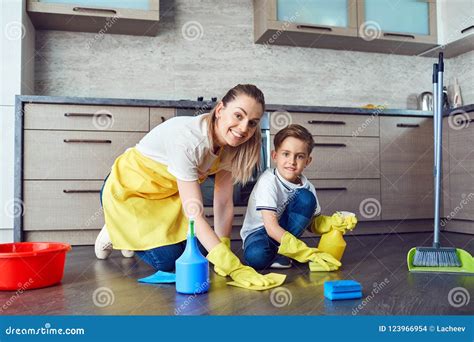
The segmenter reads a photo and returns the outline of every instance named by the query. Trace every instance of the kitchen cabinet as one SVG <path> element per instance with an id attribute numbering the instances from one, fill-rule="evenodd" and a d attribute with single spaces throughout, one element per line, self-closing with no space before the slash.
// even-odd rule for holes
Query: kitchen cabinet
<path id="1" fill-rule="evenodd" d="M 357 29 L 356 14 L 354 10 L 356 2 L 352 0 L 303 0 L 299 1 L 287 0 L 276 0 L 275 6 L 276 8 L 276 18 L 273 12 L 267 12 L 275 22 L 299 23 L 294 27 L 302 32 L 317 32 L 332 35 L 357 35 Z"/>
<path id="2" fill-rule="evenodd" d="M 173 108 L 151 108 L 150 111 L 150 130 L 169 119 L 175 116 L 177 111 Z"/>
<path id="3" fill-rule="evenodd" d="M 149 131 L 149 108 L 141 107 L 117 106 L 72 105 L 50 104 L 25 104 L 24 111 L 25 115 L 24 128 L 36 130 L 63 130 L 112 131 L 145 132 Z"/>
<path id="4" fill-rule="evenodd" d="M 150 120 L 155 125 L 161 123 L 161 117 L 168 119 L 174 115 L 174 108 L 153 108 L 153 121 L 148 107 L 71 104 L 37 103 L 27 102 L 21 110 L 24 115 L 22 131 L 23 140 L 22 169 L 21 178 L 22 190 L 23 217 L 17 217 L 15 225 L 22 228 L 23 241 L 58 240 L 77 245 L 84 244 L 93 244 L 97 235 L 103 224 L 103 216 L 99 195 L 104 179 L 108 174 L 116 158 L 128 148 L 134 146 L 150 129 Z"/>
<path id="5" fill-rule="evenodd" d="M 24 175 L 25 179 L 35 180 L 54 179 L 84 180 L 103 179 L 107 176 L 116 158 L 128 148 L 136 145 L 146 133 L 112 132 L 34 130 L 26 130 L 24 134 L 24 154 L 25 158 L 24 167 Z"/>
<path id="6" fill-rule="evenodd" d="M 436 4 L 434 0 L 419 1 L 409 0 L 402 0 L 395 2 L 385 0 L 309 1 L 270 0 L 264 1 L 254 0 L 254 27 L 255 43 L 267 45 L 283 45 L 322 48 L 415 55 L 437 46 Z"/>
<path id="7" fill-rule="evenodd" d="M 439 44 L 444 45 L 451 43 L 455 41 L 474 34 L 474 0 L 439 0 L 438 3 L 440 7 L 439 16 L 440 14 L 439 31 Z"/>
<path id="8" fill-rule="evenodd" d="M 431 118 L 404 117 L 380 117 L 380 155 L 382 215 L 382 220 L 432 218 L 434 214 L 433 205 L 434 201 L 433 176 L 433 162 L 434 158 L 433 141 L 433 122 Z"/>
<path id="9" fill-rule="evenodd" d="M 116 158 L 128 148 L 133 147 L 148 131 L 176 115 L 176 108 L 133 106 L 77 104 L 35 103 L 29 100 L 19 110 L 24 116 L 19 115 L 17 123 L 21 130 L 22 139 L 18 140 L 17 151 L 21 151 L 22 172 L 17 172 L 21 186 L 17 193 L 21 193 L 23 216 L 16 217 L 15 225 L 21 232 L 16 234 L 16 240 L 31 241 L 46 241 L 57 240 L 76 245 L 88 245 L 93 244 L 98 233 L 104 224 L 103 213 L 100 203 L 100 190 Z M 240 227 L 232 232 L 232 238 L 239 239 L 239 232 L 243 222 L 246 207 L 235 207 L 235 212 L 233 225 Z M 214 224 L 212 207 L 205 207 L 205 216 L 210 224 Z"/>
<path id="10" fill-rule="evenodd" d="M 304 174 L 315 187 L 323 214 L 330 215 L 339 210 L 346 210 L 356 213 L 360 221 L 375 221 L 381 219 L 379 155 L 379 117 L 375 115 L 357 115 L 321 113 L 299 113 L 275 112 L 270 115 L 271 148 L 273 149 L 274 134 L 283 127 L 276 127 L 283 115 L 291 124 L 299 124 L 307 128 L 312 135 L 315 143 L 312 153 L 312 163 L 305 169 Z M 276 166 L 272 163 L 272 167 Z"/>
<path id="11" fill-rule="evenodd" d="M 355 213 L 359 221 L 375 221 L 380 220 L 381 216 L 380 193 L 380 179 L 361 179 L 354 178 L 350 179 L 310 179 L 315 187 L 321 207 L 321 214 L 331 216 L 335 211 L 345 210 Z M 374 228 L 373 232 L 377 232 Z"/>
<path id="12" fill-rule="evenodd" d="M 358 137 L 379 137 L 379 118 L 375 115 L 359 115 L 341 114 L 335 115 L 331 113 L 306 113 L 294 112 L 290 114 L 292 124 L 299 124 L 307 128 L 312 135 L 323 136 L 344 136 L 349 137 L 353 136 Z M 272 114 L 275 118 L 273 119 L 272 123 L 278 123 L 279 118 L 284 119 L 287 114 L 283 111 L 280 115 L 278 111 Z M 272 124 L 270 128 L 270 134 L 276 134 L 280 127 L 276 127 L 276 125 Z"/>
<path id="13" fill-rule="evenodd" d="M 82 0 L 27 0 L 27 11 L 36 29 L 59 30 L 86 32 L 93 32 L 99 34 L 109 33 L 148 36 L 156 36 L 158 31 L 159 13 L 159 0 L 120 1 L 118 0 L 112 1 L 98 0 L 100 1 Z"/>
<path id="14" fill-rule="evenodd" d="M 467 113 L 462 112 L 457 115 L 452 115 L 449 119 L 449 161 L 450 171 L 449 175 L 450 191 L 449 195 L 450 205 L 450 219 L 474 220 L 474 153 L 472 147 L 474 144 L 474 112 Z"/>
<path id="15" fill-rule="evenodd" d="M 474 0 L 438 0 L 437 4 L 438 8 L 437 14 L 438 22 L 438 41 L 439 47 L 426 51 L 420 56 L 433 57 L 437 57 L 439 52 L 443 52 L 446 58 L 454 57 L 474 49 Z"/>
<path id="16" fill-rule="evenodd" d="M 347 37 L 357 37 L 357 23 L 356 0 L 336 1 L 310 1 L 298 2 L 286 0 L 272 0 L 266 1 L 254 0 L 254 36 L 256 43 L 267 45 L 283 45 L 328 48 L 336 48 L 345 42 L 348 42 Z"/>
<path id="17" fill-rule="evenodd" d="M 399 0 L 395 2 L 388 0 L 358 0 L 358 21 L 361 35 L 366 30 L 372 29 L 377 35 L 374 40 L 375 43 L 378 39 L 406 42 L 419 42 L 437 44 L 436 11 L 436 2 L 433 0 L 422 1 L 412 0 Z M 367 35 L 371 32 L 365 32 Z"/>
<path id="18" fill-rule="evenodd" d="M 359 179 L 372 178 L 379 178 L 379 138 L 332 136 L 313 136 L 315 144 L 311 154 L 312 162 L 305 170 L 305 176 L 310 179 L 346 179 L 355 178 Z M 274 134 L 271 138 L 273 148 Z"/>

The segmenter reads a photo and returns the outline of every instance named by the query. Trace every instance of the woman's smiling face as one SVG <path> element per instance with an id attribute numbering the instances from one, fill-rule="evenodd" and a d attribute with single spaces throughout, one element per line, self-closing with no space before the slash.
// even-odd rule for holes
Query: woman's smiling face
<path id="1" fill-rule="evenodd" d="M 219 146 L 223 146 L 227 145 L 235 147 L 244 143 L 252 137 L 256 130 L 263 114 L 263 110 L 262 105 L 247 95 L 239 95 L 233 100 L 229 102 L 225 107 L 221 101 L 216 109 L 216 142 Z"/>

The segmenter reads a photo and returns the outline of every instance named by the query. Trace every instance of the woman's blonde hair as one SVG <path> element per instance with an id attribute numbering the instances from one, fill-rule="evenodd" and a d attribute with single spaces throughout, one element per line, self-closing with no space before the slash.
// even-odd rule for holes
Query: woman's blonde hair
<path id="1" fill-rule="evenodd" d="M 261 146 L 261 133 L 260 126 L 257 125 L 255 132 L 249 140 L 242 144 L 234 147 L 226 145 L 221 155 L 222 156 L 221 165 L 227 169 L 231 170 L 234 183 L 246 184 L 250 179 L 255 169 L 260 164 Z M 265 102 L 263 92 L 255 86 L 250 84 L 238 84 L 227 92 L 221 101 L 225 107 L 230 102 L 240 95 L 245 95 L 251 97 L 262 106 L 262 113 L 265 109 Z M 212 147 L 215 134 L 216 122 L 216 105 L 211 111 L 208 117 L 208 129 L 211 145 Z"/>

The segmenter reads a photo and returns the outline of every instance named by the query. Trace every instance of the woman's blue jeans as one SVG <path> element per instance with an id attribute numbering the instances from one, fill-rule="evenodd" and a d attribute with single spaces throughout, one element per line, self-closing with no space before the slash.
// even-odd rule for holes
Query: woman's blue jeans
<path id="1" fill-rule="evenodd" d="M 297 189 L 293 198 L 288 204 L 279 220 L 279 225 L 296 237 L 300 237 L 311 222 L 317 205 L 315 196 L 308 189 Z M 244 246 L 244 259 L 247 264 L 257 270 L 268 268 L 272 263 L 276 256 L 279 247 L 279 243 L 272 239 L 267 233 L 263 225 L 259 230 L 255 231 L 246 238 Z"/>
<path id="2" fill-rule="evenodd" d="M 175 267 L 175 261 L 181 256 L 185 249 L 186 245 L 186 240 L 179 243 L 163 246 L 143 251 L 135 251 L 136 254 L 144 261 L 158 271 L 159 270 L 163 271 L 170 272 L 174 271 Z M 197 242 L 199 248 L 204 257 L 208 253 L 198 240 Z"/>

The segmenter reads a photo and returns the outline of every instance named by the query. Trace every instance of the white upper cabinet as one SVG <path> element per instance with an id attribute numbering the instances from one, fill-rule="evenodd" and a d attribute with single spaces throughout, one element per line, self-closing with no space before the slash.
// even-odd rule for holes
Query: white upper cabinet
<path id="1" fill-rule="evenodd" d="M 438 6 L 437 12 L 438 24 L 438 47 L 422 52 L 421 56 L 436 57 L 439 52 L 444 52 L 445 58 L 450 58 L 474 50 L 474 0 L 438 0 L 437 4 Z"/>
<path id="2" fill-rule="evenodd" d="M 438 13 L 439 19 L 439 44 L 444 45 L 451 43 L 457 40 L 474 34 L 474 0 L 439 0 L 439 9 Z"/>

